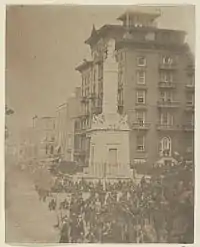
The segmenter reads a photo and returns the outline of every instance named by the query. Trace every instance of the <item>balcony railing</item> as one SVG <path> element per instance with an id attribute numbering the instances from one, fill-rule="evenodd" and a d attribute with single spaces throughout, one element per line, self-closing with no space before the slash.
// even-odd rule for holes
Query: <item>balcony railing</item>
<path id="1" fill-rule="evenodd" d="M 162 63 L 160 64 L 159 65 L 159 69 L 164 70 L 173 70 L 177 69 L 177 65 L 175 63 L 169 64 L 165 63 L 167 64 Z"/>
<path id="2" fill-rule="evenodd" d="M 195 65 L 191 63 L 192 64 L 188 64 L 187 68 L 186 66 L 186 70 L 188 74 L 189 75 L 193 75 L 195 72 Z"/>
<path id="3" fill-rule="evenodd" d="M 95 93 L 90 93 L 89 95 L 89 99 L 93 99 L 97 97 Z"/>
<path id="4" fill-rule="evenodd" d="M 162 131 L 162 130 L 165 131 L 174 131 L 181 130 L 181 126 L 173 124 L 164 124 L 160 123 L 158 124 L 157 125 L 157 130 Z"/>
<path id="5" fill-rule="evenodd" d="M 77 156 L 85 156 L 86 155 L 86 151 L 81 149 L 75 149 L 74 151 L 74 155 Z"/>
<path id="6" fill-rule="evenodd" d="M 188 90 L 194 90 L 195 86 L 194 83 L 190 84 L 189 83 L 185 85 L 185 88 Z"/>
<path id="7" fill-rule="evenodd" d="M 150 128 L 151 124 L 146 122 L 136 122 L 132 123 L 132 129 L 135 130 L 148 130 Z"/>
<path id="8" fill-rule="evenodd" d="M 194 103 L 192 102 L 186 102 L 186 106 L 185 110 L 188 111 L 194 111 Z"/>
<path id="9" fill-rule="evenodd" d="M 194 131 L 194 124 L 193 123 L 189 123 L 184 125 L 183 126 L 183 130 L 186 131 Z"/>
<path id="10" fill-rule="evenodd" d="M 158 107 L 169 108 L 174 108 L 179 107 L 180 103 L 181 102 L 175 101 L 163 101 L 161 100 L 157 102 L 158 106 Z"/>
<path id="11" fill-rule="evenodd" d="M 92 107 L 92 113 L 95 114 L 100 114 L 102 111 L 102 106 L 94 106 L 96 107 Z"/>
<path id="12" fill-rule="evenodd" d="M 88 101 L 88 100 L 87 96 L 82 96 L 81 99 L 82 104 L 83 103 L 87 103 Z"/>
<path id="13" fill-rule="evenodd" d="M 159 87 L 162 88 L 168 88 L 173 89 L 171 88 L 176 88 L 176 83 L 172 82 L 168 82 L 160 81 L 159 83 Z"/>
<path id="14" fill-rule="evenodd" d="M 79 135 L 85 132 L 86 128 L 85 126 L 80 127 L 82 128 L 76 129 L 74 130 L 74 134 L 77 135 Z"/>
<path id="15" fill-rule="evenodd" d="M 88 111 L 83 111 L 80 113 L 80 117 L 84 118 L 89 116 L 90 114 L 90 112 Z"/>
<path id="16" fill-rule="evenodd" d="M 136 102 L 135 105 L 138 109 L 139 108 L 143 109 L 144 107 L 144 110 L 147 106 L 145 102 Z"/>

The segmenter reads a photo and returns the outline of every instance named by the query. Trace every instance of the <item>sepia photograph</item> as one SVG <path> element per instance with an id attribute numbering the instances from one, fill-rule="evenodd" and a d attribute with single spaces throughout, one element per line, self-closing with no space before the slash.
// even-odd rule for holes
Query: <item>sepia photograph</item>
<path id="1" fill-rule="evenodd" d="M 195 5 L 129 5 L 125 6 L 87 5 L 63 5 L 7 5 L 5 27 L 5 200 L 5 240 L 7 244 L 16 244 L 107 243 L 143 243 L 194 244 L 194 221 L 195 163 L 194 159 L 195 115 Z"/>

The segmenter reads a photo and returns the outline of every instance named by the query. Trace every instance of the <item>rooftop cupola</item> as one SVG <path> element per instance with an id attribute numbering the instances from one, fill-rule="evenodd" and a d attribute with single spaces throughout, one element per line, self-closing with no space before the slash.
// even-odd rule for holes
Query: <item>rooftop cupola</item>
<path id="1" fill-rule="evenodd" d="M 139 8 L 127 11 L 117 18 L 119 20 L 123 22 L 123 25 L 127 27 L 128 28 L 132 28 L 153 27 L 155 28 L 156 27 L 156 23 L 155 21 L 161 14 L 159 10 L 151 11 L 145 11 L 144 13 L 144 7 L 140 7 L 140 10 Z"/>

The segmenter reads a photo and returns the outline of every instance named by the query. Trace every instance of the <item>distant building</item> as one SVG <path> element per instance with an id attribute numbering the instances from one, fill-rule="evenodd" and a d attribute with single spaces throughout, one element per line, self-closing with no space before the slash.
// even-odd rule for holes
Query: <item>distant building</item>
<path id="1" fill-rule="evenodd" d="M 28 127 L 28 128 L 21 131 L 18 146 L 17 144 L 18 148 L 17 154 L 19 162 L 28 162 L 35 158 L 36 154 L 35 149 L 35 143 L 33 142 L 34 138 L 34 131 L 32 127 Z"/>
<path id="2" fill-rule="evenodd" d="M 175 161 L 175 152 L 184 157 L 189 157 L 193 160 L 194 144 L 194 92 L 195 88 L 194 69 L 194 62 L 188 44 L 185 43 L 185 31 L 162 29 L 157 27 L 156 22 L 161 13 L 147 13 L 135 10 L 136 11 L 127 11 L 118 18 L 122 23 L 122 25 L 105 25 L 97 30 L 93 27 L 90 37 L 84 42 L 91 47 L 91 60 L 85 60 L 75 69 L 80 72 L 82 77 L 81 96 L 81 112 L 80 121 L 76 123 L 75 135 L 80 132 L 80 137 L 77 141 L 76 146 L 79 147 L 77 155 L 84 162 L 88 164 L 95 152 L 100 154 L 99 158 L 99 162 L 103 159 L 100 156 L 105 156 L 107 161 L 113 160 L 117 163 L 122 151 L 121 147 L 118 149 L 119 144 L 109 148 L 109 143 L 106 144 L 108 153 L 100 150 L 94 151 L 95 146 L 99 147 L 100 143 L 92 142 L 90 132 L 94 130 L 95 117 L 98 124 L 98 133 L 100 133 L 100 125 L 102 122 L 102 139 L 108 138 L 105 134 L 105 114 L 108 109 L 113 112 L 117 109 L 118 114 L 127 121 L 129 128 L 129 144 L 124 146 L 124 152 L 129 148 L 130 165 L 137 168 L 141 172 L 147 172 L 156 163 L 166 164 Z M 112 79 L 108 79 L 110 74 Z M 110 143 L 111 147 L 115 144 Z"/>
<path id="3" fill-rule="evenodd" d="M 49 158 L 54 156 L 55 142 L 55 117 L 52 117 L 48 116 L 46 117 L 37 117 L 34 119 L 33 134 L 34 132 L 33 142 L 35 147 L 35 151 L 36 157 L 37 158 L 42 160 L 43 159 Z"/>
<path id="4" fill-rule="evenodd" d="M 75 127 L 77 120 L 80 115 L 80 89 L 81 88 L 77 87 L 74 94 L 64 103 L 57 108 L 56 123 L 56 147 L 55 154 L 57 154 L 63 160 L 69 161 L 73 161 L 74 160 L 74 156 L 76 152 L 76 138 L 77 138 L 75 134 Z"/>

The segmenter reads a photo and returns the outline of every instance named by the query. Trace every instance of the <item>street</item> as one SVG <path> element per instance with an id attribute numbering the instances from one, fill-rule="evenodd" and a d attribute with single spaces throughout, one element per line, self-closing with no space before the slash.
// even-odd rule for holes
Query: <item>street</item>
<path id="1" fill-rule="evenodd" d="M 57 243 L 59 238 L 58 231 L 53 227 L 56 223 L 56 216 L 48 210 L 47 204 L 40 201 L 36 192 L 33 184 L 32 179 L 25 171 L 21 171 L 18 167 L 16 167 L 11 159 L 7 157 L 6 162 L 6 196 L 5 203 L 6 207 L 5 211 L 6 217 L 6 242 L 9 243 Z"/>

